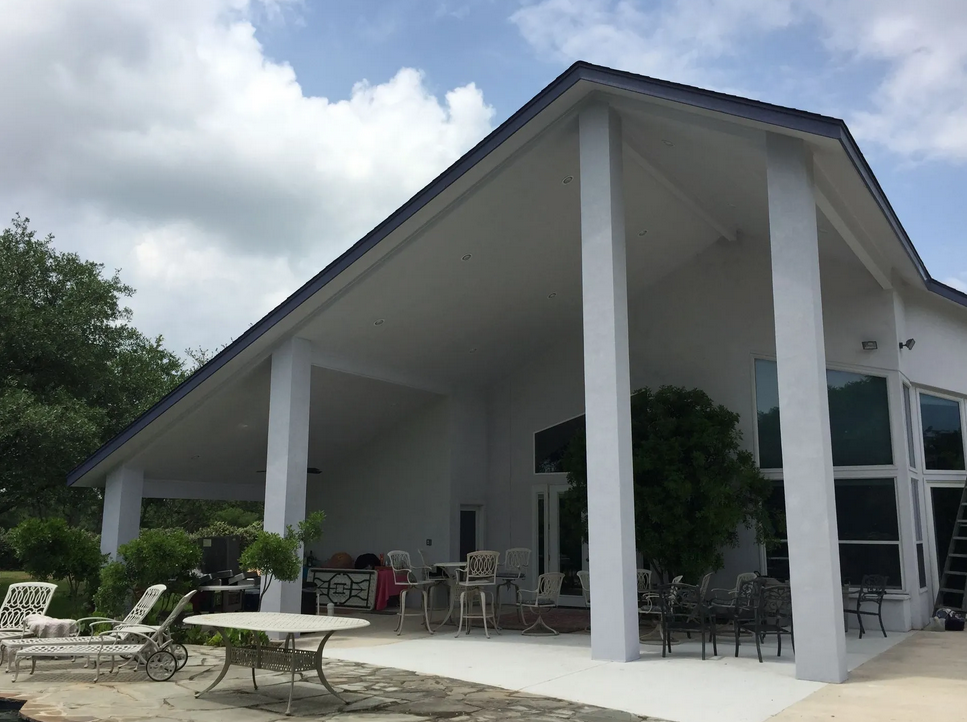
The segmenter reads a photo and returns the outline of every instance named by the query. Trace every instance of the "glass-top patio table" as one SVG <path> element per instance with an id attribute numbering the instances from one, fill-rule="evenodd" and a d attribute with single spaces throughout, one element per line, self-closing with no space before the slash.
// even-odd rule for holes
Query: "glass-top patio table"
<path id="1" fill-rule="evenodd" d="M 218 676 L 208 688 L 196 693 L 197 697 L 210 691 L 223 680 L 232 664 L 251 668 L 253 685 L 258 690 L 254 670 L 261 669 L 290 673 L 290 687 L 286 715 L 291 715 L 291 704 L 296 672 L 315 670 L 323 686 L 340 701 L 346 702 L 327 681 L 322 669 L 322 657 L 325 644 L 336 631 L 357 629 L 369 626 L 369 621 L 351 617 L 325 617 L 309 615 L 265 612 L 234 612 L 191 616 L 184 619 L 185 624 L 215 628 L 220 630 L 235 629 L 246 631 L 281 634 L 286 635 L 282 648 L 263 647 L 256 634 L 256 645 L 233 646 L 227 634 L 222 635 L 225 646 L 225 663 Z M 295 634 L 325 633 L 315 651 L 295 649 Z"/>

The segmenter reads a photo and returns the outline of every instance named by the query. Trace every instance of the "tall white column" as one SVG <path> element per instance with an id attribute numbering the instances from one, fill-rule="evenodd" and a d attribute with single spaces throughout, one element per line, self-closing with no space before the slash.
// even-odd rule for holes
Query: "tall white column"
<path id="1" fill-rule="evenodd" d="M 626 262 L 622 175 L 622 146 L 620 118 L 604 103 L 585 108 L 579 119 L 585 396 L 587 436 L 589 555 L 590 580 L 594 602 L 591 609 L 592 658 L 625 662 L 640 657 L 636 593 L 633 472 L 631 445 L 630 388 Z"/>
<path id="2" fill-rule="evenodd" d="M 125 467 L 121 467 L 110 472 L 107 477 L 104 492 L 104 498 L 101 540 L 101 552 L 114 558 L 120 545 L 124 544 L 138 537 L 140 528 L 141 504 L 144 481 L 143 470 Z"/>
<path id="3" fill-rule="evenodd" d="M 816 216 L 810 155 L 802 140 L 768 133 L 766 145 L 768 196 L 784 481 L 791 582 L 796 636 L 796 674 L 799 679 L 839 683 L 847 678 L 843 612 L 826 377 L 826 364 Z"/>
<path id="4" fill-rule="evenodd" d="M 312 344 L 305 339 L 293 338 L 283 343 L 272 355 L 271 370 L 264 517 L 264 530 L 284 535 L 287 525 L 296 525 L 305 518 L 307 473 Z M 274 580 L 262 600 L 262 611 L 299 613 L 301 609 L 301 581 L 285 583 Z"/>

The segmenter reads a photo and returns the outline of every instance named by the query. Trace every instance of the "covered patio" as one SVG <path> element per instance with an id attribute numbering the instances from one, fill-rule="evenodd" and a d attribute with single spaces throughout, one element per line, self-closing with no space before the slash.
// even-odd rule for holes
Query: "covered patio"
<path id="1" fill-rule="evenodd" d="M 325 509 L 329 524 L 314 556 L 425 549 L 436 561 L 458 559 L 468 536 L 478 549 L 531 548 L 535 555 L 529 581 L 562 565 L 561 539 L 544 522 L 567 478 L 536 458 L 536 434 L 585 414 L 588 443 L 589 541 L 569 562 L 589 569 L 595 594 L 590 637 L 554 639 L 546 648 L 593 681 L 602 664 L 632 661 L 652 650 L 639 644 L 629 400 L 632 389 L 667 384 L 698 387 L 739 414 L 746 445 L 757 452 L 756 359 L 776 365 L 784 481 L 789 567 L 797 635 L 795 676 L 811 682 L 844 681 L 851 657 L 845 639 L 826 366 L 882 375 L 890 401 L 887 423 L 891 463 L 851 467 L 848 473 L 891 478 L 896 489 L 897 563 L 902 580 L 890 628 L 908 629 L 925 619 L 927 603 L 910 582 L 917 574 L 913 516 L 906 453 L 894 285 L 919 279 L 907 240 L 841 121 L 578 64 L 356 245 L 71 474 L 71 483 L 105 486 L 103 549 L 109 554 L 137 534 L 141 498 L 265 499 L 265 529 L 280 532 L 315 509 Z M 714 586 L 731 586 L 737 572 L 763 568 L 764 552 L 748 537 L 729 554 Z M 534 644 L 507 636 L 491 641 L 453 640 L 504 670 L 507 645 L 518 644 L 525 660 Z M 301 584 L 273 584 L 263 602 L 266 610 L 299 611 Z M 384 647 L 382 653 L 420 660 L 448 641 L 427 638 Z M 778 675 L 800 690 L 790 663 L 783 661 Z M 608 666 L 608 675 L 636 675 L 640 666 Z M 868 337 L 881 340 L 877 350 L 863 349 Z M 880 643 L 863 638 L 866 655 Z"/>

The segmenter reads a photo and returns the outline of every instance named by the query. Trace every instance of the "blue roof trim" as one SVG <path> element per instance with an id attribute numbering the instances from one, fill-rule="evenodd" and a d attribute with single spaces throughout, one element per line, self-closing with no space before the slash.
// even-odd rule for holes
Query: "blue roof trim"
<path id="1" fill-rule="evenodd" d="M 960 305 L 967 306 L 967 294 L 946 284 L 938 281 L 932 278 L 928 278 L 925 282 L 927 289 L 936 294 L 944 298 Z"/>
<path id="2" fill-rule="evenodd" d="M 815 135 L 839 140 L 922 275 L 928 290 L 967 307 L 967 295 L 932 279 L 844 122 L 840 119 L 616 70 L 583 62 L 576 62 L 537 95 L 386 219 L 229 345 L 70 472 L 66 484 L 72 485 L 191 392 L 390 234 L 577 83 L 583 80 L 600 85 Z"/>

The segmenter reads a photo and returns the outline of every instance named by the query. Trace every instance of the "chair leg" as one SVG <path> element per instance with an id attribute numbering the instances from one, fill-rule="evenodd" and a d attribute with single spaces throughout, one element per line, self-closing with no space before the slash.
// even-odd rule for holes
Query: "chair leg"
<path id="1" fill-rule="evenodd" d="M 758 627 L 757 627 L 754 634 L 758 659 L 759 663 L 763 663 L 762 654 L 761 655 L 760 633 Z"/>
<path id="2" fill-rule="evenodd" d="M 777 632 L 777 657 L 781 657 L 782 645 L 782 632 L 780 627 Z"/>
<path id="3" fill-rule="evenodd" d="M 396 632 L 397 636 L 401 635 L 402 630 L 405 616 L 405 608 L 406 596 L 407 592 L 405 590 L 400 593 L 399 607 L 399 619 L 398 626 Z"/>
<path id="4" fill-rule="evenodd" d="M 459 601 L 460 609 L 460 614 L 458 628 L 457 632 L 455 637 L 459 637 L 463 629 L 464 619 L 464 609 L 466 594 L 465 590 L 464 592 L 461 592 Z M 469 627 L 468 630 L 469 633 Z"/>
<path id="5" fill-rule="evenodd" d="M 488 640 L 490 637 L 487 626 L 486 595 L 484 590 L 480 588 L 479 593 L 481 604 L 481 617 L 485 635 Z"/>
<path id="6" fill-rule="evenodd" d="M 882 600 L 879 605 L 877 614 L 882 633 L 885 639 L 887 636 L 882 616 Z"/>
<path id="7" fill-rule="evenodd" d="M 424 589 L 422 591 L 422 596 L 424 615 L 424 620 L 426 628 L 430 635 L 434 635 L 434 631 L 432 628 L 430 622 L 429 611 L 430 596 L 428 590 Z"/>
<path id="8" fill-rule="evenodd" d="M 739 655 L 739 626 L 737 622 L 734 622 L 733 626 L 734 634 L 735 647 L 734 656 L 737 658 Z"/>
<path id="9" fill-rule="evenodd" d="M 860 631 L 859 632 L 859 639 L 862 639 L 865 632 L 865 626 L 862 620 L 862 615 L 858 611 L 857 616 Z"/>

